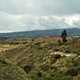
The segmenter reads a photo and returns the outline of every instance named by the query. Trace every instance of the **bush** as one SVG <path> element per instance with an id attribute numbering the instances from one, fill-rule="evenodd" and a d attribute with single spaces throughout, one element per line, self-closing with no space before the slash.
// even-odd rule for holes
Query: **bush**
<path id="1" fill-rule="evenodd" d="M 71 67 L 73 68 L 70 68 L 67 72 L 68 75 L 73 76 L 77 76 L 78 74 L 78 69 L 75 67 Z"/>
<path id="2" fill-rule="evenodd" d="M 25 73 L 29 73 L 33 68 L 33 65 L 31 64 L 27 64 L 24 68 L 24 70 L 27 72 Z"/>
<path id="3" fill-rule="evenodd" d="M 0 61 L 0 80 L 26 80 L 27 78 L 26 74 L 23 69 L 15 65 L 9 64 L 3 61 Z"/>

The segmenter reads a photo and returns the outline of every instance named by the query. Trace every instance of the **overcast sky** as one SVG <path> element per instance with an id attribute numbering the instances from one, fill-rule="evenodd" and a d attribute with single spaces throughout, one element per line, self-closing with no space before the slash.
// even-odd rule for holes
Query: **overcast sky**
<path id="1" fill-rule="evenodd" d="M 80 0 L 0 0 L 0 32 L 5 32 L 22 31 L 39 30 L 51 29 L 58 28 L 67 28 L 78 27 L 79 29 L 80 25 Z"/>

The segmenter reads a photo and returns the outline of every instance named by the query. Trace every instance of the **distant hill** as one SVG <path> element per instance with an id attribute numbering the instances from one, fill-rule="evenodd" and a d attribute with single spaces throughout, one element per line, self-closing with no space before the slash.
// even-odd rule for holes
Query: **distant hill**
<path id="1" fill-rule="evenodd" d="M 38 37 L 51 36 L 57 36 L 61 35 L 61 32 L 65 29 L 55 29 L 51 30 L 43 30 L 29 31 L 18 32 L 8 33 L 0 33 L 0 39 L 4 39 L 3 40 L 7 38 L 11 38 L 22 37 Z M 68 36 L 80 36 L 80 28 L 70 28 L 66 29 L 66 30 L 68 34 Z"/>

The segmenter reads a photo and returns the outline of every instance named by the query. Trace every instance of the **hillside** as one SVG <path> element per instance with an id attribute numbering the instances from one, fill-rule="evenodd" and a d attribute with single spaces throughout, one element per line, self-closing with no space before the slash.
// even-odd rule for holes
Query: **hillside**
<path id="1" fill-rule="evenodd" d="M 17 37 L 39 37 L 52 36 L 59 36 L 64 29 L 54 29 L 52 30 L 43 30 L 29 31 L 18 32 L 8 33 L 0 33 L 0 39 L 4 39 L 3 40 L 10 38 L 14 38 L 13 39 Z M 66 28 L 67 33 L 68 31 L 68 36 L 80 36 L 80 28 Z"/>
<path id="2" fill-rule="evenodd" d="M 22 39 L 20 38 L 13 41 L 6 41 L 2 43 L 1 41 L 0 46 L 0 57 L 5 64 L 4 60 L 5 61 L 10 64 L 13 65 L 17 66 L 21 69 L 24 74 L 22 77 L 26 77 L 25 75 L 27 75 L 27 78 L 29 80 L 40 80 L 38 79 L 43 80 L 80 80 L 80 40 L 79 38 L 75 39 L 77 38 L 69 38 L 67 43 L 58 42 L 59 37 L 58 39 L 55 37 L 41 37 L 37 38 L 33 38 L 35 39 L 29 38 Z M 3 69 L 3 73 L 0 69 L 0 74 L 5 75 L 6 75 Z M 7 77 L 14 76 L 13 74 L 15 74 L 15 69 L 14 69 L 13 73 L 9 76 Z M 3 64 L 1 62 L 0 68 Z M 13 69 L 14 68 L 8 67 L 11 69 Z M 17 80 L 16 78 L 12 80 Z M 4 65 L 6 67 L 7 65 L 8 64 Z M 1 80 L 6 80 L 4 79 L 0 79 Z M 18 73 L 20 74 L 19 76 L 22 74 Z M 22 79 L 25 80 L 25 79 L 26 78 Z"/>

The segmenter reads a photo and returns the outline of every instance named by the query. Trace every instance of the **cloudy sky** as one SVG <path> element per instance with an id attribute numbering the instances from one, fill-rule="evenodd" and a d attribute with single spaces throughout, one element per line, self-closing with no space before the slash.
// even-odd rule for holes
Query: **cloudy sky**
<path id="1" fill-rule="evenodd" d="M 79 28 L 80 26 L 80 0 L 0 0 L 0 32 L 6 32 L 23 31 L 40 30 L 50 29 L 61 28 L 70 28 L 75 27 Z"/>

